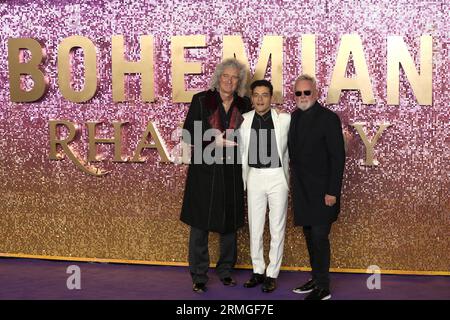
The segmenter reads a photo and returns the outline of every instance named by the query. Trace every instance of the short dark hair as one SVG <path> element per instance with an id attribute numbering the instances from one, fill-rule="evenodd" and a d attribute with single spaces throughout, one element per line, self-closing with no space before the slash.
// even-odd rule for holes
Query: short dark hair
<path id="1" fill-rule="evenodd" d="M 252 83 L 250 87 L 252 94 L 254 90 L 257 87 L 263 86 L 269 88 L 270 92 L 270 95 L 273 96 L 273 87 L 270 81 L 264 79 L 262 80 L 257 80 Z"/>

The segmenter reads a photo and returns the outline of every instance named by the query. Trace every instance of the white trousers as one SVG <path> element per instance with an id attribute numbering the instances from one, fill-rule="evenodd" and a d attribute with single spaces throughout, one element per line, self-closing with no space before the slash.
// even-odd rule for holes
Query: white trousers
<path id="1" fill-rule="evenodd" d="M 288 188 L 285 181 L 284 173 L 282 168 L 271 168 L 259 169 L 250 167 L 247 180 L 248 217 L 250 234 L 250 251 L 254 273 L 262 274 L 266 271 L 266 277 L 277 278 L 280 270 L 282 260 L 284 244 L 288 199 Z M 271 238 L 269 256 L 270 262 L 266 270 L 264 258 L 263 236 L 267 207 L 267 203 L 269 206 L 269 222 Z"/>

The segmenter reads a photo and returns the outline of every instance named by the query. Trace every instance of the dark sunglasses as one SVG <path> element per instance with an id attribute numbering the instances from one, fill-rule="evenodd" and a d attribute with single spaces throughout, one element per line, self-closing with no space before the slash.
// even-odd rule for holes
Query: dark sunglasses
<path id="1" fill-rule="evenodd" d="M 302 97 L 302 93 L 306 96 L 310 96 L 312 92 L 309 90 L 305 90 L 307 91 L 295 91 L 295 95 L 300 97 L 301 95 Z"/>

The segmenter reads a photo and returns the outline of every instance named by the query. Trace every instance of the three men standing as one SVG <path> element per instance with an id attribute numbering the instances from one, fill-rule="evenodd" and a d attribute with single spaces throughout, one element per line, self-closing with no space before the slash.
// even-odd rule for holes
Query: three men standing
<path id="1" fill-rule="evenodd" d="M 191 226 L 189 249 L 189 264 L 195 292 L 206 292 L 207 273 L 209 264 L 208 245 L 208 232 L 215 231 L 220 233 L 221 250 L 217 270 L 224 285 L 231 286 L 237 284 L 230 274 L 236 260 L 236 230 L 243 225 L 243 190 L 247 189 L 248 215 L 250 234 L 250 250 L 253 267 L 252 277 L 243 285 L 248 288 L 261 284 L 263 292 L 271 292 L 275 289 L 283 254 L 289 187 L 289 157 L 291 170 L 293 207 L 295 225 L 303 226 L 312 272 L 312 280 L 292 290 L 296 293 L 308 293 L 307 300 L 325 300 L 331 297 L 329 286 L 330 248 L 329 235 L 332 224 L 336 220 L 340 210 L 340 198 L 345 159 L 344 139 L 338 115 L 318 103 L 318 93 L 315 78 L 302 74 L 295 82 L 295 100 L 297 108 L 291 115 L 277 112 L 271 108 L 273 88 L 268 80 L 257 80 L 251 84 L 253 110 L 249 112 L 245 99 L 237 95 L 236 91 L 243 92 L 245 71 L 243 66 L 231 58 L 224 62 L 216 69 L 214 90 L 194 96 L 184 127 L 193 137 L 195 121 L 202 123 L 204 128 L 214 128 L 223 133 L 225 129 L 240 130 L 239 143 L 224 139 L 221 134 L 216 137 L 215 144 L 220 148 L 236 148 L 239 144 L 241 156 L 233 159 L 230 164 L 199 164 L 191 163 L 189 168 L 181 216 L 181 220 Z M 270 241 L 269 264 L 267 268 L 264 260 L 263 237 L 267 204 L 269 208 Z M 240 177 L 241 166 L 236 159 L 242 160 L 242 181 Z"/>

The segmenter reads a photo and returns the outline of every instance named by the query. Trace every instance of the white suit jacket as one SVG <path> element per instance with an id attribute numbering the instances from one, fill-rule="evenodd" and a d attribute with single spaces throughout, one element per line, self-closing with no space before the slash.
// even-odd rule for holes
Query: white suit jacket
<path id="1" fill-rule="evenodd" d="M 289 159 L 287 143 L 288 143 L 288 134 L 291 116 L 287 113 L 282 113 L 278 114 L 274 109 L 270 110 L 274 126 L 275 135 L 278 154 L 280 158 L 281 164 L 284 171 L 284 179 L 288 188 L 289 188 Z M 244 191 L 246 188 L 249 169 L 248 160 L 249 147 L 252 123 L 254 118 L 255 112 L 253 109 L 252 111 L 243 114 L 244 119 L 239 130 L 241 136 L 240 142 L 240 146 L 242 165 L 242 174 L 244 186 Z"/>

